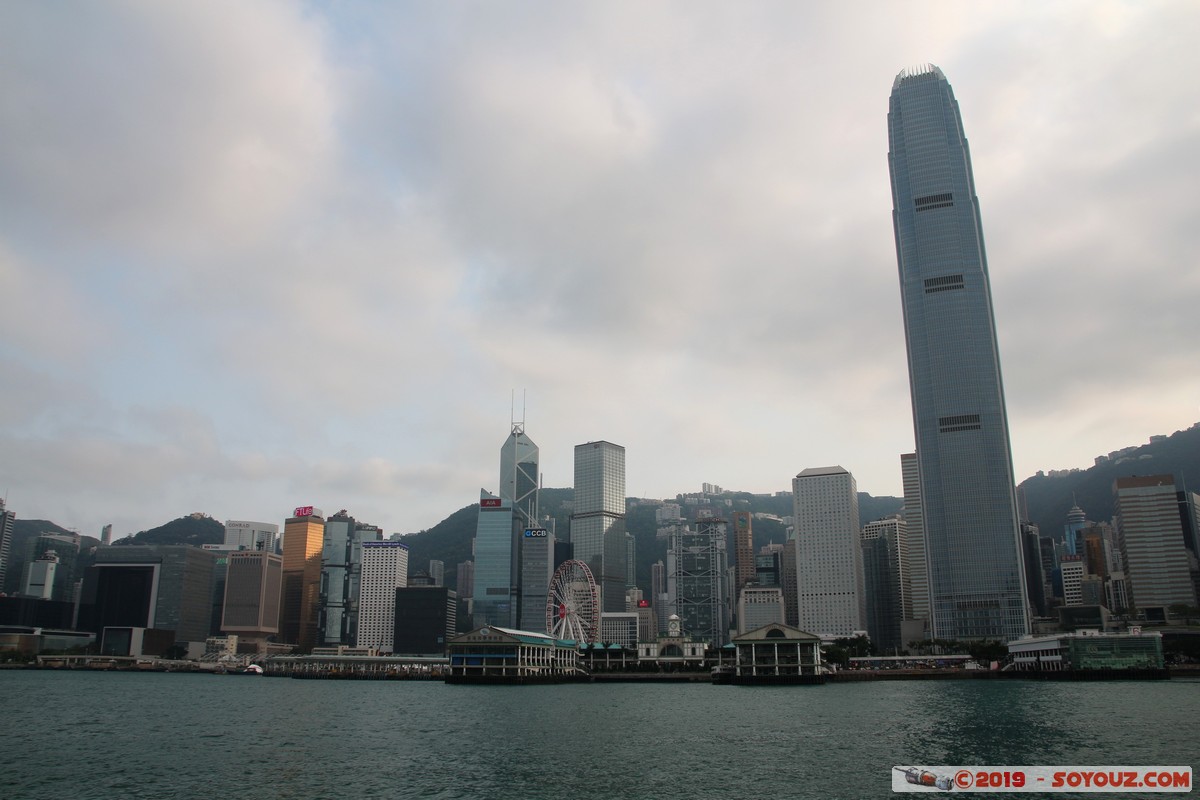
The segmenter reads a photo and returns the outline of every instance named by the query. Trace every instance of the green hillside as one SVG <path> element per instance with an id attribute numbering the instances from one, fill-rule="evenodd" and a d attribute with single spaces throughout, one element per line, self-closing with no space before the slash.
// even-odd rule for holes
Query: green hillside
<path id="1" fill-rule="evenodd" d="M 1113 483 L 1119 477 L 1172 474 L 1178 487 L 1188 486 L 1194 491 L 1200 490 L 1200 423 L 1186 430 L 1177 432 L 1162 441 L 1134 447 L 1117 459 L 1066 475 L 1030 477 L 1020 484 L 1025 494 L 1030 520 L 1039 527 L 1043 535 L 1060 530 L 1066 523 L 1067 512 L 1076 503 L 1092 521 L 1110 521 L 1114 513 Z"/>

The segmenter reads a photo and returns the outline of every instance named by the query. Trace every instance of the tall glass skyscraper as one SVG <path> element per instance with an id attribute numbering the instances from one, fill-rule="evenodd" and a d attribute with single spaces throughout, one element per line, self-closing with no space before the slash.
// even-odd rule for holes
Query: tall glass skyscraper
<path id="1" fill-rule="evenodd" d="M 474 622 L 476 626 L 487 625 L 514 627 L 519 623 L 518 605 L 520 557 L 523 530 L 538 527 L 539 449 L 525 433 L 523 423 L 514 423 L 509 435 L 501 449 L 500 468 L 500 487 L 497 496 L 481 490 L 481 505 L 475 544 Z"/>
<path id="2" fill-rule="evenodd" d="M 888 118 L 894 227 L 902 296 L 927 555 L 932 633 L 937 638 L 1011 640 L 1029 632 L 1009 438 L 986 258 L 969 151 L 957 103 L 943 72 L 933 65 L 902 71 L 894 81 Z"/>
<path id="3" fill-rule="evenodd" d="M 588 564 L 601 589 L 602 611 L 616 613 L 625 611 L 626 566 L 625 519 L 625 447 L 605 441 L 576 445 L 574 453 L 574 510 L 570 523 L 570 534 L 575 558 Z"/>

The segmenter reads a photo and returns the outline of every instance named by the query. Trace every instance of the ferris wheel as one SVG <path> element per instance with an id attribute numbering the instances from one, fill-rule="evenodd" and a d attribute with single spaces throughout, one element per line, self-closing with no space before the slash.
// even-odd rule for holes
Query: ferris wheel
<path id="1" fill-rule="evenodd" d="M 572 640 L 582 645 L 595 643 L 599 628 L 599 608 L 597 585 L 590 570 L 584 562 L 577 560 L 569 560 L 562 563 L 555 572 L 549 585 L 547 604 L 547 632 L 558 639 Z"/>

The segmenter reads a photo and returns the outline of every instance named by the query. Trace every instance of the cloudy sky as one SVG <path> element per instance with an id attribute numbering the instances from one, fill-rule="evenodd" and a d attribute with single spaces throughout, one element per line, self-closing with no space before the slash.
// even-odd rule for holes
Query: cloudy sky
<path id="1" fill-rule="evenodd" d="M 1196 344 L 1200 280 L 1200 6 L 1192 2 L 817 3 L 637 2 L 276 3 L 260 2 L 2 3 L 0 10 L 0 488 L 20 518 L 47 518 L 94 536 L 109 521 L 120 536 L 188 513 L 282 522 L 295 505 L 312 504 L 404 533 L 426 528 L 495 485 L 515 393 L 550 487 L 571 486 L 573 445 L 602 438 L 627 446 L 628 494 L 661 498 L 711 482 L 752 492 L 779 492 L 804 467 L 843 464 L 871 494 L 901 494 L 898 453 L 914 448 L 887 170 L 886 103 L 897 71 L 924 62 L 940 64 L 956 91 L 972 151 L 988 251 L 1018 481 L 1038 470 L 1090 465 L 1095 455 L 1200 421 L 1200 364 Z"/>

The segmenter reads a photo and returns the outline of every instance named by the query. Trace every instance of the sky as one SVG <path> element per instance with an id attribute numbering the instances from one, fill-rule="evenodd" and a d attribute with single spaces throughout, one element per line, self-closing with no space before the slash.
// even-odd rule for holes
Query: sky
<path id="1" fill-rule="evenodd" d="M 42 518 L 96 537 L 107 522 L 119 537 L 189 513 L 282 523 L 294 507 L 309 504 L 403 533 L 425 529 L 498 485 L 499 452 L 515 416 L 540 448 L 544 487 L 572 485 L 574 445 L 602 439 L 626 446 L 628 495 L 667 498 L 709 484 L 758 493 L 785 491 L 801 469 L 838 464 L 855 474 L 860 492 L 901 495 L 899 454 L 914 448 L 887 163 L 886 105 L 897 72 L 926 62 L 940 65 L 955 90 L 971 149 L 991 277 L 1016 476 L 1092 464 L 1093 457 L 1200 421 L 1200 364 L 1196 344 L 1200 284 L 1200 5 L 1193 2 L 514 2 L 399 3 L 127 2 L 0 3 L 0 489 L 19 518 Z"/>

